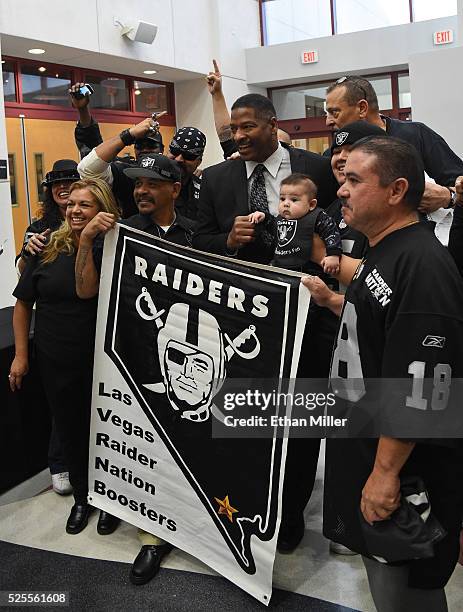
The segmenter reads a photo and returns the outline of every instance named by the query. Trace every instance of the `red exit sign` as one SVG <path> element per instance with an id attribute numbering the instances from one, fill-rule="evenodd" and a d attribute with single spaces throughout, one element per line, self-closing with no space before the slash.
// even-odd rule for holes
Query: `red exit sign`
<path id="1" fill-rule="evenodd" d="M 448 44 L 453 42 L 453 30 L 446 30 L 444 31 L 439 31 L 434 33 L 433 35 L 434 45 Z"/>
<path id="2" fill-rule="evenodd" d="M 318 51 L 316 50 L 312 50 L 308 51 L 303 51 L 301 54 L 301 61 L 303 64 L 307 64 L 314 63 L 318 62 Z"/>

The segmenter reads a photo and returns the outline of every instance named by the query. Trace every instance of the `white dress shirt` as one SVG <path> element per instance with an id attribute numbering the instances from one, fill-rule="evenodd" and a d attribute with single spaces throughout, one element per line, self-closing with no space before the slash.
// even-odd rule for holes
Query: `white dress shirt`
<path id="1" fill-rule="evenodd" d="M 280 186 L 281 181 L 287 177 L 292 173 L 290 159 L 289 151 L 279 143 L 277 149 L 264 161 L 260 163 L 265 167 L 264 176 L 269 210 L 272 215 L 277 216 L 279 204 Z M 255 169 L 259 162 L 251 161 L 245 161 L 248 184 L 248 197 L 249 197 L 254 177 L 252 176 Z"/>

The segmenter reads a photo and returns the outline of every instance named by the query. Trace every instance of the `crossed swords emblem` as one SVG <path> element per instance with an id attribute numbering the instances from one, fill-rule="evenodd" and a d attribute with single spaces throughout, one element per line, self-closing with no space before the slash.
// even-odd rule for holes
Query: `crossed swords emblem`
<path id="1" fill-rule="evenodd" d="M 256 334 L 256 326 L 250 325 L 241 332 L 236 338 L 232 339 L 228 334 L 224 333 L 224 336 L 229 345 L 225 349 L 225 353 L 228 361 L 235 354 L 244 359 L 250 360 L 256 358 L 260 351 L 260 342 Z M 156 306 L 150 294 L 144 286 L 141 292 L 137 298 L 135 305 L 137 312 L 141 318 L 147 321 L 154 321 L 159 330 L 165 325 L 161 318 L 166 311 L 163 309 L 158 311 Z M 254 339 L 254 347 L 246 353 L 239 348 L 250 339 Z M 145 303 L 149 313 L 148 315 L 142 308 L 142 303 Z"/>

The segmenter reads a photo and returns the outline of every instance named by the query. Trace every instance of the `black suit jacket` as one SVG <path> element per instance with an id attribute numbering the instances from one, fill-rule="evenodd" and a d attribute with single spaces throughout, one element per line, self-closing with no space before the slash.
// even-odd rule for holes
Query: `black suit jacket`
<path id="1" fill-rule="evenodd" d="M 193 247 L 208 252 L 223 255 L 227 254 L 226 243 L 228 234 L 232 228 L 235 217 L 249 214 L 248 193 L 248 186 L 245 161 L 238 159 L 223 162 L 205 169 L 203 173 L 199 200 L 197 229 L 193 237 Z M 290 154 L 291 171 L 309 175 L 318 186 L 318 204 L 324 209 L 336 198 L 336 184 L 331 171 L 330 160 L 317 154 L 293 147 L 287 147 Z M 239 250 L 238 257 L 243 260 L 261 263 L 269 263 L 274 253 L 266 247 L 257 236 L 255 241 Z"/>

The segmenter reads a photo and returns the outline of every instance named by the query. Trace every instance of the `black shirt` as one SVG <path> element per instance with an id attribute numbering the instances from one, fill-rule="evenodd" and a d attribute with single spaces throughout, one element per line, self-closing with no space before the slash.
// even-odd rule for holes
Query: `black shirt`
<path id="1" fill-rule="evenodd" d="M 238 151 L 238 149 L 234 139 L 232 138 L 219 142 L 223 151 L 224 157 L 224 159 L 228 159 L 230 157 L 236 152 Z"/>
<path id="2" fill-rule="evenodd" d="M 25 257 L 25 259 L 31 255 L 24 250 L 33 234 L 40 233 L 44 232 L 45 230 L 50 229 L 52 232 L 59 228 L 63 220 L 59 214 L 54 218 L 50 218 L 46 216 L 38 219 L 32 222 L 30 226 L 26 229 L 23 240 L 23 246 L 20 254 L 16 257 L 16 261 L 21 257 Z"/>
<path id="3" fill-rule="evenodd" d="M 439 415 L 447 407 L 448 395 L 432 385 L 440 384 L 449 389 L 463 374 L 463 317 L 460 310 L 463 299 L 463 283 L 448 252 L 438 241 L 427 224 L 417 223 L 391 233 L 369 250 L 347 291 L 332 363 L 331 380 L 340 397 L 348 400 L 344 416 L 351 418 L 350 434 L 355 436 L 370 435 L 372 415 L 383 415 L 396 423 L 422 423 L 432 414 Z M 326 536 L 364 554 L 369 553 L 360 528 L 359 507 L 362 489 L 373 468 L 377 447 L 377 439 L 328 439 L 325 481 L 324 531 Z M 431 506 L 436 497 L 448 500 L 454 490 L 452 466 L 446 463 L 450 451 L 447 442 L 420 440 L 400 473 L 422 477 L 431 494 Z M 393 403 L 373 385 L 373 378 L 399 381 Z M 431 382 L 420 389 L 420 374 Z"/>
<path id="4" fill-rule="evenodd" d="M 448 249 L 456 263 L 461 275 L 463 276 L 463 207 L 457 204 L 454 209 L 453 220 L 449 236 Z"/>
<path id="5" fill-rule="evenodd" d="M 200 193 L 201 179 L 194 175 L 189 177 L 186 183 L 182 185 L 181 191 L 178 197 L 175 201 L 175 210 L 184 217 L 194 220 L 197 218 L 197 212 Z"/>
<path id="6" fill-rule="evenodd" d="M 75 265 L 76 253 L 70 254 L 60 253 L 54 261 L 46 264 L 42 263 L 40 257 L 34 256 L 29 259 L 13 293 L 16 298 L 25 302 L 36 304 L 34 340 L 35 346 L 48 358 L 68 363 L 70 367 L 77 367 L 81 362 L 87 364 L 93 353 L 95 333 L 97 305 L 98 298 L 82 299 L 77 296 L 75 285 Z M 101 243 L 97 248 L 101 250 Z"/>
<path id="7" fill-rule="evenodd" d="M 146 215 L 136 214 L 129 218 L 120 221 L 121 224 L 132 228 L 137 229 L 182 246 L 192 247 L 192 237 L 195 226 L 195 222 L 182 216 L 177 212 L 174 223 L 165 231 L 152 220 L 151 215 Z"/>
<path id="8" fill-rule="evenodd" d="M 443 138 L 422 122 L 404 121 L 381 115 L 386 125 L 386 133 L 390 136 L 398 138 L 414 146 L 423 162 L 425 172 L 438 184 L 445 186 L 453 186 L 457 177 L 463 174 L 463 161 L 452 150 Z M 331 158 L 331 148 L 324 151 L 323 155 Z"/>
<path id="9" fill-rule="evenodd" d="M 78 121 L 75 128 L 75 142 L 80 154 L 81 158 L 85 157 L 91 150 L 103 142 L 98 123 L 91 117 L 91 122 L 88 126 L 84 126 Z"/>
<path id="10" fill-rule="evenodd" d="M 386 123 L 386 132 L 390 136 L 402 139 L 415 147 L 423 161 L 425 172 L 439 184 L 445 186 L 453 186 L 457 177 L 463 174 L 463 162 L 450 148 L 444 139 L 425 124 L 419 122 L 409 121 L 403 121 L 385 116 L 381 116 Z"/>

